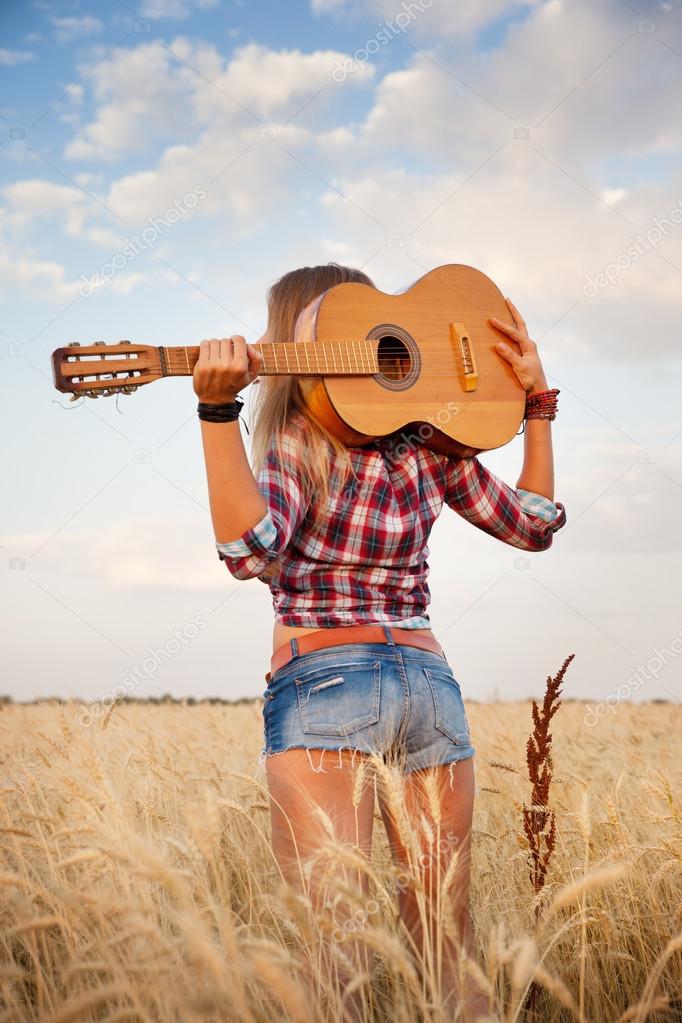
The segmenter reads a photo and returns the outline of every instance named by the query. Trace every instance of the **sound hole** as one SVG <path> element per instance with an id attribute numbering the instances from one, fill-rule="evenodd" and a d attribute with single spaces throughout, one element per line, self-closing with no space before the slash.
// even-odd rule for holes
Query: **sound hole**
<path id="1" fill-rule="evenodd" d="M 407 376 L 411 368 L 411 358 L 407 347 L 402 340 L 392 335 L 387 335 L 380 338 L 377 349 L 379 372 L 388 379 L 397 381 L 402 380 Z"/>

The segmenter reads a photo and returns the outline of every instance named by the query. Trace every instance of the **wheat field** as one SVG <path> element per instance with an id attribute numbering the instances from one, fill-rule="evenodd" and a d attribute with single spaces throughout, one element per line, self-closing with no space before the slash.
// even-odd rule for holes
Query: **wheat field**
<path id="1" fill-rule="evenodd" d="M 329 941 L 330 919 L 283 883 L 270 850 L 267 790 L 258 758 L 262 737 L 261 700 L 231 704 L 126 701 L 86 728 L 77 702 L 6 703 L 0 708 L 2 820 L 0 979 L 0 1022 L 165 1021 L 328 1021 L 344 1019 L 344 1005 L 332 981 L 335 958 L 345 956 L 343 940 Z M 595 721 L 594 704 L 565 700 L 552 722 L 554 774 L 549 802 L 556 815 L 556 842 L 537 920 L 521 814 L 530 792 L 525 751 L 531 724 L 531 701 L 482 705 L 469 701 L 467 707 L 474 742 L 477 788 L 472 855 L 472 901 L 477 958 L 467 967 L 489 994 L 490 1020 L 603 1023 L 682 1021 L 682 751 L 682 712 L 677 704 L 621 703 Z M 353 906 L 353 935 L 375 953 L 366 991 L 366 1020 L 399 1023 L 450 1019 L 426 985 L 417 983 L 396 914 L 394 872 L 378 809 L 371 865 L 372 902 Z M 313 998 L 300 979 L 308 968 L 319 978 Z M 527 996 L 534 985 L 534 1010 Z"/>

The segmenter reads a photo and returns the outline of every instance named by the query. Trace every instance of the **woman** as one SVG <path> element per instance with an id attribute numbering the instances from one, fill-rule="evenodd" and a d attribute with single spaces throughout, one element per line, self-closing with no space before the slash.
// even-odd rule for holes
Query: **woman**
<path id="1" fill-rule="evenodd" d="M 261 378 L 253 440 L 254 471 L 249 465 L 237 419 L 241 403 L 235 396 L 258 376 L 263 356 L 241 336 L 203 341 L 194 374 L 216 544 L 219 555 L 236 579 L 259 578 L 271 588 L 275 618 L 271 671 L 266 675 L 264 760 L 270 790 L 273 850 L 289 882 L 300 883 L 300 865 L 329 839 L 321 807 L 340 842 L 352 843 L 370 856 L 376 779 L 366 767 L 378 761 L 401 766 L 405 804 L 398 814 L 379 785 L 380 807 L 395 863 L 414 866 L 403 822 L 429 821 L 446 840 L 420 858 L 420 879 L 431 902 L 426 906 L 413 886 L 404 884 L 399 893 L 400 913 L 419 957 L 432 947 L 438 922 L 438 883 L 455 856 L 453 918 L 459 942 L 470 951 L 469 858 L 475 783 L 469 728 L 458 682 L 430 627 L 427 546 L 430 529 L 445 503 L 477 527 L 508 544 L 527 550 L 545 550 L 566 519 L 563 505 L 553 503 L 553 463 L 550 423 L 555 414 L 557 390 L 550 393 L 536 347 L 512 302 L 508 304 L 515 323 L 490 322 L 520 345 L 521 355 L 498 343 L 499 356 L 508 361 L 528 395 L 523 468 L 515 490 L 495 477 L 475 458 L 451 458 L 433 453 L 413 436 L 406 445 L 397 433 L 363 446 L 342 446 L 309 412 L 295 374 Z M 364 273 L 332 263 L 287 273 L 268 290 L 268 326 L 261 342 L 293 340 L 298 313 L 328 288 L 348 280 L 375 287 Z M 441 960 L 443 990 L 477 1019 L 487 1006 L 483 998 L 457 983 L 457 943 L 448 939 Z M 347 1003 L 360 1020 L 362 999 L 357 990 Z M 366 874 L 355 881 L 366 889 Z"/>

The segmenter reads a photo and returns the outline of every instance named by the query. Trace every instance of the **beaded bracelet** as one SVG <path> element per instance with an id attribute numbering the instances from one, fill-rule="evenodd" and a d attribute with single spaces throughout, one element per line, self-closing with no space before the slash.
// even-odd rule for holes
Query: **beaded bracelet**
<path id="1" fill-rule="evenodd" d="M 530 419 L 537 418 L 554 420 L 557 412 L 557 397 L 560 392 L 558 388 L 554 388 L 536 393 L 532 395 L 527 394 L 524 419 Z"/>

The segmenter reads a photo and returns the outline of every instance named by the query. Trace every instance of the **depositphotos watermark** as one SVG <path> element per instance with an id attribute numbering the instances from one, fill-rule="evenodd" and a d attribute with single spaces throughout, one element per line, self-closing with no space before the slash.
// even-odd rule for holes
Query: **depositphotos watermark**
<path id="1" fill-rule="evenodd" d="M 585 282 L 582 289 L 583 295 L 587 298 L 593 298 L 600 290 L 616 283 L 621 274 L 630 269 L 632 265 L 651 250 L 655 250 L 663 238 L 667 236 L 669 230 L 679 226 L 682 222 L 682 199 L 679 199 L 677 205 L 664 218 L 651 217 L 652 226 L 644 233 L 635 235 L 627 249 L 595 276 L 585 274 Z"/>
<path id="2" fill-rule="evenodd" d="M 404 430 L 397 433 L 400 439 L 393 450 L 386 453 L 387 459 L 399 462 L 403 460 L 408 453 L 415 450 L 420 444 L 424 444 L 433 437 L 435 429 L 445 426 L 451 419 L 460 414 L 462 406 L 453 401 L 449 401 L 440 408 L 435 416 L 431 415 L 424 422 L 420 423 L 416 433 L 407 434 Z"/>
<path id="3" fill-rule="evenodd" d="M 116 274 L 136 258 L 142 251 L 152 249 L 165 229 L 176 225 L 183 216 L 187 216 L 207 195 L 202 186 L 196 186 L 193 190 L 174 202 L 168 209 L 163 217 L 147 217 L 148 226 L 142 232 L 126 240 L 120 251 L 108 262 L 104 264 L 90 277 L 82 274 L 78 292 L 81 297 L 87 298 L 96 290 L 112 280 Z"/>
<path id="4" fill-rule="evenodd" d="M 584 722 L 587 727 L 592 727 L 597 724 L 599 720 L 615 710 L 616 706 L 622 701 L 628 699 L 647 683 L 656 680 L 660 674 L 670 661 L 675 660 L 682 652 L 682 627 L 667 647 L 654 647 L 652 656 L 648 658 L 646 665 L 638 664 L 636 669 L 631 669 L 628 679 L 602 701 L 586 711 Z"/>
<path id="5" fill-rule="evenodd" d="M 127 696 L 143 682 L 152 680 L 160 667 L 175 657 L 184 647 L 198 636 L 200 632 L 207 628 L 207 623 L 201 615 L 197 615 L 181 629 L 174 629 L 172 638 L 168 640 L 164 646 L 155 648 L 147 647 L 148 654 L 140 665 L 134 665 L 129 668 L 122 680 L 114 685 L 109 693 L 98 700 L 88 704 L 83 704 L 77 723 L 87 728 L 108 712 L 111 705 Z"/>
<path id="6" fill-rule="evenodd" d="M 377 899 L 369 899 L 364 908 L 355 910 L 352 915 L 345 919 L 342 926 L 337 926 L 332 933 L 332 941 L 341 942 L 351 934 L 361 930 L 365 927 L 370 916 L 380 912 L 381 907 Z M 450 831 L 436 842 L 438 852 L 431 851 L 422 853 L 417 860 L 416 867 L 425 870 L 435 858 L 436 862 L 450 850 L 457 847 L 459 843 L 459 838 L 454 832 Z M 388 886 L 388 890 L 394 888 L 396 893 L 408 891 L 415 879 L 409 872 L 403 870 L 394 878 L 394 884 Z"/>
<path id="7" fill-rule="evenodd" d="M 373 37 L 366 41 L 365 45 L 355 51 L 352 57 L 334 58 L 335 69 L 332 73 L 332 78 L 337 82 L 343 82 L 351 74 L 365 67 L 370 57 L 376 55 L 382 47 L 387 45 L 400 33 L 405 33 L 409 25 L 415 20 L 417 16 L 430 8 L 435 0 L 402 0 L 400 12 L 392 19 L 379 23 L 379 29 Z"/>
<path id="8" fill-rule="evenodd" d="M 392 449 L 388 448 L 382 451 L 382 456 L 388 465 L 400 466 L 408 453 L 414 452 L 421 445 L 428 445 L 428 441 L 433 437 L 436 427 L 442 427 L 452 418 L 461 412 L 461 406 L 450 400 L 446 405 L 441 407 L 435 416 L 429 416 L 429 421 L 422 421 L 418 427 L 417 433 L 407 433 L 405 429 L 398 432 L 399 439 Z M 369 493 L 371 489 L 371 484 L 358 485 L 354 479 L 343 491 L 344 499 L 364 499 Z"/>

